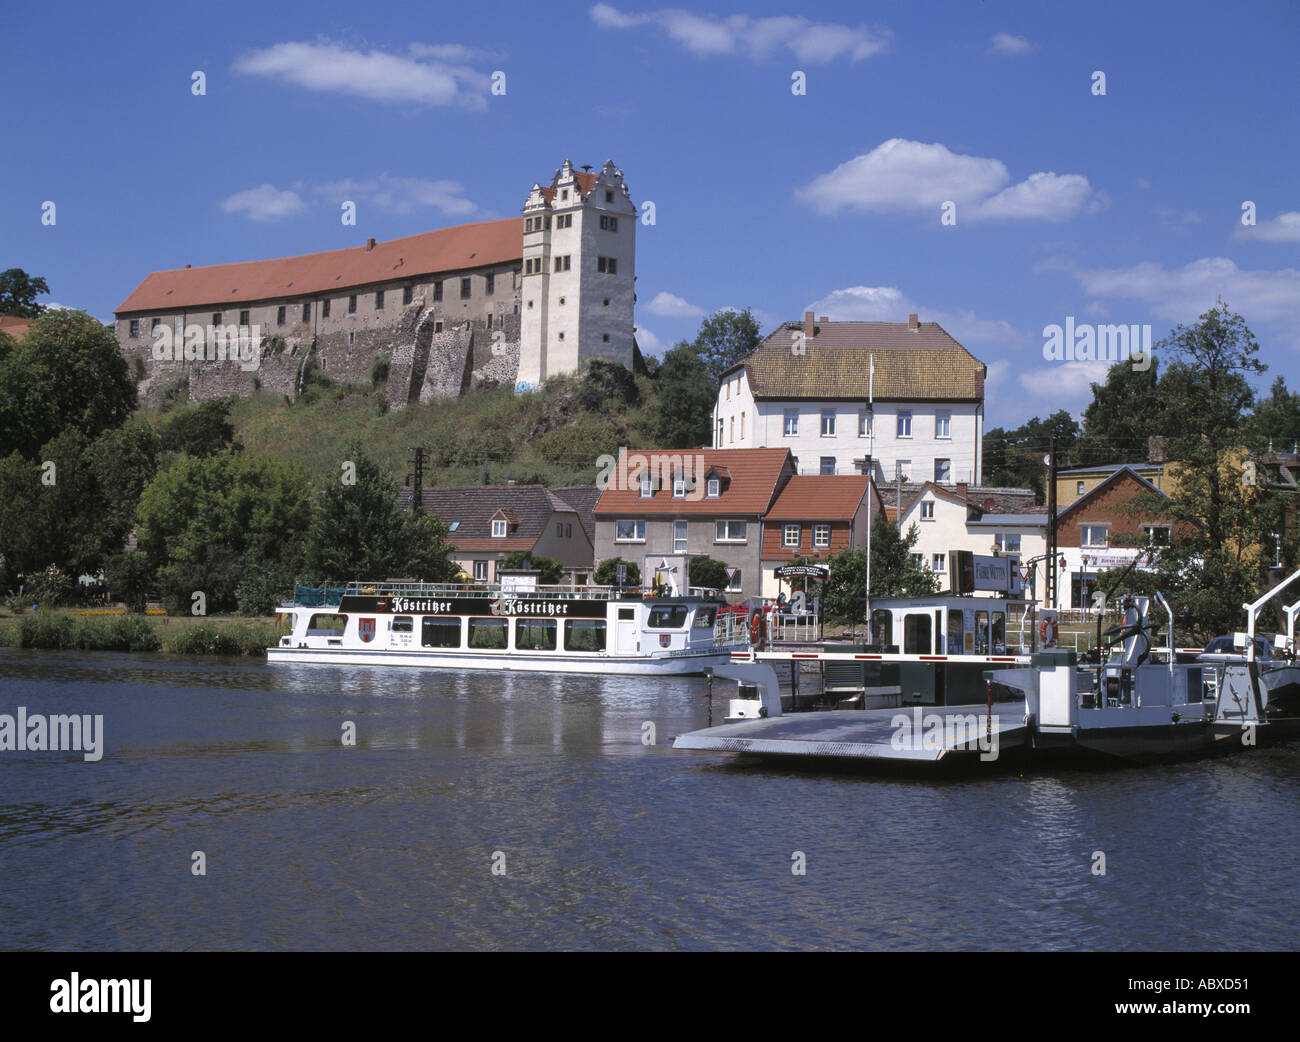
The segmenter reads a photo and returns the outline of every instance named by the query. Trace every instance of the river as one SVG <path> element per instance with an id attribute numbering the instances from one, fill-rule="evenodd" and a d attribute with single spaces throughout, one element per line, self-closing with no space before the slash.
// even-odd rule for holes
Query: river
<path id="1" fill-rule="evenodd" d="M 670 748 L 673 735 L 706 725 L 705 681 L 268 665 L 264 661 L 0 649 L 0 713 L 103 715 L 103 758 L 89 763 L 76 751 L 0 751 L 0 948 L 45 950 L 380 949 L 1294 949 L 1300 940 L 1292 903 L 1300 849 L 1300 743 L 1177 766 L 921 780 L 773 769 Z"/>

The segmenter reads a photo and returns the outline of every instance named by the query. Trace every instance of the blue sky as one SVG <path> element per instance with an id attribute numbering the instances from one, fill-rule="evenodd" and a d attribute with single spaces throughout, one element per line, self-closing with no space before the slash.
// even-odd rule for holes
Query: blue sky
<path id="1" fill-rule="evenodd" d="M 531 183 L 547 181 L 564 158 L 596 167 L 611 157 L 624 171 L 634 202 L 654 201 L 657 223 L 638 228 L 638 339 L 651 354 L 693 335 L 704 313 L 751 305 L 767 329 L 810 308 L 833 319 L 905 319 L 909 311 L 940 322 L 989 367 L 988 426 L 1009 425 L 1062 408 L 1080 412 L 1103 365 L 1045 361 L 1043 328 L 1055 322 L 1149 324 L 1156 339 L 1223 298 L 1255 331 L 1270 372 L 1300 385 L 1300 156 L 1298 152 L 1300 6 L 1293 3 L 1206 4 L 762 3 L 665 8 L 644 4 L 386 4 L 372 10 L 328 0 L 301 5 L 27 5 L 6 12 L 7 161 L 0 172 L 0 263 L 47 277 L 51 301 L 107 318 L 148 271 L 331 249 L 519 212 Z M 357 226 L 340 224 L 339 201 L 358 202 Z M 956 203 L 956 225 L 940 223 L 944 201 Z M 56 224 L 41 224 L 44 201 L 56 203 Z M 505 72 L 505 95 L 489 92 L 495 71 Z M 1255 203 L 1256 225 L 1242 225 L 1244 202 Z M 806 74 L 806 95 L 792 93 L 793 73 Z M 192 93 L 193 72 L 206 76 L 206 95 Z M 1096 71 L 1105 73 L 1105 96 L 1093 94 Z"/>

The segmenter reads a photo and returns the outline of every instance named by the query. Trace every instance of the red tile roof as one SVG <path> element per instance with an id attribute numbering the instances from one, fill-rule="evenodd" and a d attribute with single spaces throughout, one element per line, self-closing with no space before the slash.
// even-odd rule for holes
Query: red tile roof
<path id="1" fill-rule="evenodd" d="M 865 475 L 796 475 L 789 480 L 766 515 L 766 519 L 774 521 L 800 521 L 812 519 L 823 521 L 850 520 L 861 506 L 867 494 L 868 480 Z"/>
<path id="2" fill-rule="evenodd" d="M 599 517 L 633 517 L 658 515 L 761 516 L 768 510 L 777 493 L 784 474 L 793 473 L 793 466 L 788 448 L 756 448 L 752 449 L 700 450 L 640 450 L 628 454 L 628 471 L 634 456 L 639 454 L 647 459 L 674 457 L 688 464 L 693 473 L 697 457 L 702 457 L 706 476 L 712 468 L 724 478 L 719 498 L 674 499 L 669 479 L 649 498 L 642 498 L 637 487 L 618 488 L 614 479 L 602 494 L 593 512 Z"/>
<path id="3" fill-rule="evenodd" d="M 32 320 L 28 318 L 8 315 L 0 315 L 0 331 L 12 337 L 16 340 L 22 340 L 26 335 L 29 326 Z"/>
<path id="4" fill-rule="evenodd" d="M 212 306 L 324 294 L 342 294 L 355 287 L 445 272 L 508 263 L 522 258 L 522 220 L 515 218 L 467 224 L 378 243 L 367 252 L 365 245 L 299 256 L 152 272 L 116 310 L 119 315 L 142 311 Z"/>
<path id="5" fill-rule="evenodd" d="M 579 172 L 575 171 L 573 175 L 578 189 L 582 196 L 586 196 L 590 194 L 596 183 L 597 175 L 589 172 Z M 541 191 L 549 204 L 553 201 L 556 189 L 543 187 Z"/>

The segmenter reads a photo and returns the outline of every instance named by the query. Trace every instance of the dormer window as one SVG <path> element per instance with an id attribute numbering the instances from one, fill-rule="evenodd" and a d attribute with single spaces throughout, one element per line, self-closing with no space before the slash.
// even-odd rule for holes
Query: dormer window
<path id="1" fill-rule="evenodd" d="M 720 479 L 715 477 L 707 479 L 706 488 L 706 494 L 708 498 L 718 498 L 720 495 Z"/>
<path id="2" fill-rule="evenodd" d="M 653 482 L 651 477 L 647 476 L 642 476 L 640 483 L 640 498 L 651 498 L 653 494 Z"/>
<path id="3" fill-rule="evenodd" d="M 686 494 L 686 483 L 684 478 L 678 477 L 673 479 L 672 494 L 674 498 L 684 498 Z"/>
<path id="4" fill-rule="evenodd" d="M 505 538 L 507 535 L 507 521 L 503 519 L 494 519 L 492 522 L 492 531 L 491 533 L 493 538 Z"/>

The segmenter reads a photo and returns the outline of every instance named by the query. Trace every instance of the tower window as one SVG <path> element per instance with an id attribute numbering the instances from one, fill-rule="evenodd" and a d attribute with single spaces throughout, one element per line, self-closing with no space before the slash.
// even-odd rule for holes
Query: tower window
<path id="1" fill-rule="evenodd" d="M 403 288 L 403 306 L 408 305 L 412 303 L 413 299 L 413 286 L 408 285 Z"/>
<path id="2" fill-rule="evenodd" d="M 375 310 L 382 310 L 384 307 L 385 290 L 377 290 L 375 297 Z"/>
<path id="3" fill-rule="evenodd" d="M 330 317 L 331 302 L 329 297 L 322 302 L 322 317 L 326 318 Z"/>
<path id="4" fill-rule="evenodd" d="M 357 309 L 357 295 L 350 295 L 349 299 L 348 310 L 348 314 L 354 314 Z"/>
<path id="5" fill-rule="evenodd" d="M 250 321 L 248 310 L 240 310 L 239 324 L 242 326 L 248 326 Z"/>
<path id="6" fill-rule="evenodd" d="M 610 334 L 606 333 L 602 335 L 602 341 L 606 343 L 610 342 Z"/>
<path id="7" fill-rule="evenodd" d="M 302 306 L 302 323 L 309 323 L 311 318 L 311 306 L 310 302 L 305 302 Z"/>
<path id="8" fill-rule="evenodd" d="M 279 306 L 277 310 L 277 325 L 284 325 L 286 318 L 286 306 Z"/>
<path id="9" fill-rule="evenodd" d="M 616 274 L 616 258 L 598 257 L 598 272 L 609 274 Z"/>
<path id="10" fill-rule="evenodd" d="M 443 332 L 443 322 L 440 320 L 436 320 L 434 324 L 434 333 Z"/>
<path id="11" fill-rule="evenodd" d="M 609 298 L 603 298 L 603 307 L 609 307 L 611 302 Z"/>
<path id="12" fill-rule="evenodd" d="M 443 300 L 443 280 L 435 280 L 433 284 L 433 299 L 435 302 L 439 302 Z"/>
<path id="13" fill-rule="evenodd" d="M 471 296 L 472 284 L 472 280 L 467 277 L 461 279 L 460 292 L 460 299 L 467 299 Z"/>
<path id="14" fill-rule="evenodd" d="M 571 268 L 571 255 L 555 256 L 555 265 L 554 269 L 556 272 L 563 271 L 569 271 Z"/>
<path id="15" fill-rule="evenodd" d="M 601 230 L 605 230 L 617 232 L 618 228 L 618 218 L 613 216 L 602 215 L 600 219 L 600 226 Z"/>
<path id="16" fill-rule="evenodd" d="M 486 277 L 485 295 L 491 295 L 494 293 L 495 279 L 495 275 L 492 273 L 488 273 Z"/>

